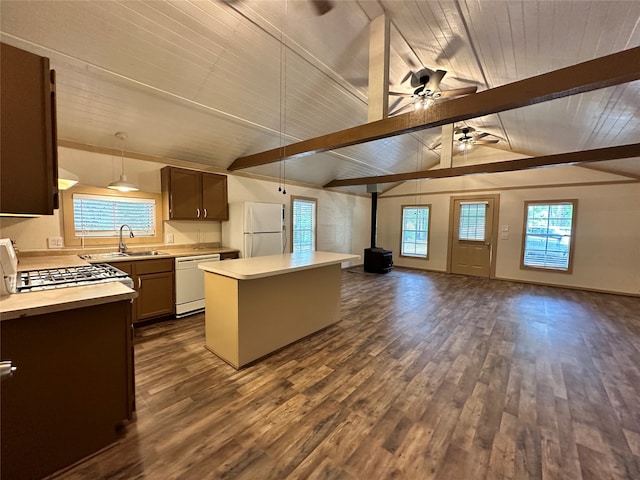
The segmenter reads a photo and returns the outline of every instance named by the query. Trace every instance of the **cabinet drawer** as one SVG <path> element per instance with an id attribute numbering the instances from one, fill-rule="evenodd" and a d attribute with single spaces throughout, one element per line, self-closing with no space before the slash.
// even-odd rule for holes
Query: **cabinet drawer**
<path id="1" fill-rule="evenodd" d="M 133 270 L 133 262 L 113 262 L 109 264 L 126 273 L 131 277 L 132 277 L 134 273 Z"/>
<path id="2" fill-rule="evenodd" d="M 136 275 L 142 275 L 152 273 L 168 272 L 172 272 L 174 268 L 174 264 L 175 260 L 172 258 L 162 259 L 142 260 L 135 262 L 135 269 Z"/>

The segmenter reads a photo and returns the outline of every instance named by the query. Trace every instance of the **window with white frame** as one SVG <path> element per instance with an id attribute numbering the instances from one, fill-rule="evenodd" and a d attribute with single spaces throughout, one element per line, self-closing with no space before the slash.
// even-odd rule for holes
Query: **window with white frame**
<path id="1" fill-rule="evenodd" d="M 430 218 L 430 205 L 419 205 L 417 206 L 402 206 L 402 213 L 401 252 L 401 256 L 428 258 L 428 246 Z"/>
<path id="2" fill-rule="evenodd" d="M 292 252 L 311 252 L 316 250 L 316 219 L 317 201 L 316 199 L 300 197 L 292 197 Z"/>
<path id="3" fill-rule="evenodd" d="M 574 232 L 576 203 L 575 199 L 567 201 L 541 202 L 525 202 L 525 225 L 524 232 L 522 266 L 526 268 L 553 270 L 570 272 Z"/>

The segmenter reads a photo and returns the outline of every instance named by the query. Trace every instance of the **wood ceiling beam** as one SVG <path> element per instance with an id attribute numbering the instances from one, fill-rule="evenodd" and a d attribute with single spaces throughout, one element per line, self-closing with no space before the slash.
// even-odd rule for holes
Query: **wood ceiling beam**
<path id="1" fill-rule="evenodd" d="M 334 180 L 325 185 L 324 188 L 397 182 L 420 179 L 456 177 L 466 175 L 489 173 L 509 172 L 542 167 L 585 163 L 627 158 L 640 157 L 640 143 L 618 146 L 544 156 L 480 164 L 403 173 L 381 176 L 365 177 L 341 180 Z"/>
<path id="2" fill-rule="evenodd" d="M 228 167 L 229 171 L 243 169 L 276 162 L 286 158 L 296 158 L 434 127 L 535 104 L 572 95 L 621 84 L 640 79 L 640 46 L 526 79 L 463 97 L 436 104 L 426 110 L 414 111 L 317 137 L 263 152 L 238 158 Z"/>

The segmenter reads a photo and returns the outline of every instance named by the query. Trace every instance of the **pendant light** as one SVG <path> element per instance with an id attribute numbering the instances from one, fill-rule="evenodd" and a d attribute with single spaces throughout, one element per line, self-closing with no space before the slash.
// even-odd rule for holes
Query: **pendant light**
<path id="1" fill-rule="evenodd" d="M 124 172 L 124 141 L 127 137 L 127 134 L 123 132 L 118 132 L 114 135 L 121 141 L 121 175 L 118 181 L 110 183 L 108 186 L 108 188 L 124 192 L 139 191 L 138 187 L 134 184 L 129 182 Z"/>
<path id="2" fill-rule="evenodd" d="M 78 183 L 79 177 L 71 172 L 60 167 L 58 169 L 58 190 L 65 190 L 70 188 Z"/>

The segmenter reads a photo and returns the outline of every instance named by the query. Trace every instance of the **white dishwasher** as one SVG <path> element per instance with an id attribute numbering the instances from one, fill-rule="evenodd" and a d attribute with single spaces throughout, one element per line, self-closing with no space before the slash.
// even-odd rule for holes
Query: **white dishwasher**
<path id="1" fill-rule="evenodd" d="M 204 293 L 204 271 L 197 267 L 201 263 L 216 261 L 220 261 L 220 254 L 207 254 L 182 257 L 175 258 L 175 274 L 176 306 L 175 313 L 177 318 L 179 318 L 199 312 L 204 310 L 205 306 Z"/>

